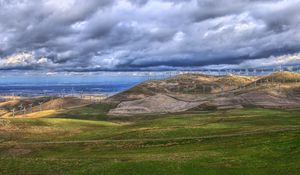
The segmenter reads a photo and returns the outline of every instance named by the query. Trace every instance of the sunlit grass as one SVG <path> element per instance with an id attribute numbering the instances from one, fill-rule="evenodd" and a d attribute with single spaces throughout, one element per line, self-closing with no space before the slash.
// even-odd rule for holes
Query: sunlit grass
<path id="1" fill-rule="evenodd" d="M 9 119 L 9 126 L 3 127 L 1 132 L 0 159 L 1 173 L 9 174 L 123 174 L 203 174 L 297 174 L 300 170 L 300 117 L 300 110 L 261 109 L 257 108 L 222 111 L 215 111 L 199 113 L 167 114 L 152 117 L 146 116 L 133 117 L 129 120 L 110 120 L 106 118 L 99 120 L 84 119 L 84 114 L 104 115 L 103 110 L 92 109 L 89 107 L 85 108 L 72 109 L 70 117 L 51 116 L 50 118 L 23 118 Z M 76 112 L 78 116 L 72 117 Z"/>

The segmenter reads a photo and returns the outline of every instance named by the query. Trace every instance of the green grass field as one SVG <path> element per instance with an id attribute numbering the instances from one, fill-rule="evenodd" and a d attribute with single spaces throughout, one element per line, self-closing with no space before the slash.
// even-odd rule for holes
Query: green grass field
<path id="1" fill-rule="evenodd" d="M 227 174 L 231 175 L 240 174 L 246 175 L 263 174 L 294 175 L 300 173 L 300 109 L 286 110 L 253 108 L 227 111 L 193 112 L 182 114 L 172 114 L 130 117 L 114 119 L 110 119 L 105 114 L 109 107 L 101 105 L 90 106 L 61 112 L 56 116 L 50 116 L 46 118 L 22 119 L 12 119 L 2 120 L 0 127 L 0 174 L 92 174 L 99 175 L 103 174 L 132 175 L 144 175 L 168 174 L 172 175 L 193 174 Z"/>

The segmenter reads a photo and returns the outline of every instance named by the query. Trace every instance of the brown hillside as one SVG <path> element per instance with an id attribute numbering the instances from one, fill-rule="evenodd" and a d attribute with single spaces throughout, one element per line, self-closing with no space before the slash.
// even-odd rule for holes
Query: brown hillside
<path id="1" fill-rule="evenodd" d="M 227 90 L 234 89 L 240 86 L 244 86 L 252 81 L 256 80 L 256 77 L 234 76 L 214 76 L 199 74 L 183 74 L 163 80 L 147 81 L 140 84 L 130 89 L 115 95 L 107 99 L 110 102 L 114 102 L 118 103 L 122 101 L 128 101 L 141 99 L 161 93 L 164 94 L 209 94 L 218 93 L 222 91 Z"/>
<path id="2" fill-rule="evenodd" d="M 57 98 L 46 102 L 41 105 L 43 111 L 44 110 L 50 110 L 64 108 L 76 107 L 85 105 L 90 104 L 90 101 L 81 99 L 80 98 L 72 97 L 65 97 L 63 98 Z M 40 110 L 40 106 L 38 105 L 33 108 L 33 111 L 38 111 Z"/>

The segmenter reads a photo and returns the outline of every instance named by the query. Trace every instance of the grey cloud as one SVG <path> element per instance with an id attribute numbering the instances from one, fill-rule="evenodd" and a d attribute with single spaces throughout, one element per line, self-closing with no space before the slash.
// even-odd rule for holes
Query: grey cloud
<path id="1" fill-rule="evenodd" d="M 218 1 L 204 0 L 124 0 L 120 1 L 104 0 L 83 1 L 79 0 L 67 0 L 63 1 L 51 0 L 32 1 L 28 0 L 0 0 L 0 58 L 4 64 L 14 55 L 23 52 L 32 52 L 35 61 L 47 57 L 48 64 L 37 64 L 33 61 L 25 64 L 9 66 L 0 64 L 0 70 L 28 70 L 37 68 L 46 70 L 50 69 L 54 71 L 86 71 L 149 70 L 174 69 L 192 69 L 198 67 L 226 64 L 233 65 L 240 65 L 244 62 L 275 56 L 283 56 L 300 52 L 300 10 L 300 0 L 222 0 Z"/>

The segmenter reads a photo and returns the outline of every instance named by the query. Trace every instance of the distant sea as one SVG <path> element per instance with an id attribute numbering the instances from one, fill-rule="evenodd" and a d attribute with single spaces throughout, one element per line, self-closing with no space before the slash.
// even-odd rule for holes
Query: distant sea
<path id="1" fill-rule="evenodd" d="M 146 80 L 161 79 L 176 75 L 180 72 L 174 72 L 161 72 L 143 73 L 139 72 L 135 73 L 130 72 L 124 73 L 112 72 L 96 73 L 88 74 L 90 73 L 80 74 L 81 73 L 75 74 L 38 74 L 34 73 L 28 74 L 10 74 L 0 73 L 0 95 L 11 96 L 11 95 L 22 96 L 36 96 L 59 95 L 68 95 L 72 94 L 76 95 L 80 94 L 103 95 L 112 95 L 121 92 L 130 88 Z M 253 72 L 253 69 L 249 74 L 245 72 L 241 72 L 235 71 L 234 75 L 235 74 L 248 75 L 262 75 L 271 73 L 270 70 L 266 70 L 258 72 Z M 213 72 L 209 71 L 208 73 L 207 71 L 203 74 L 219 75 L 226 74 L 226 72 L 219 72 L 217 71 Z"/>
<path id="2" fill-rule="evenodd" d="M 57 95 L 62 95 L 60 94 L 68 95 L 72 94 L 77 95 L 81 93 L 85 94 L 102 95 L 111 95 L 128 89 L 150 78 L 144 75 L 112 75 L 114 76 L 106 75 L 53 75 L 49 76 L 41 75 L 36 75 L 20 76 L 14 75 L 12 76 L 0 76 L 0 95 L 4 95 L 8 96 L 12 95 L 21 96 L 34 96 Z"/>

